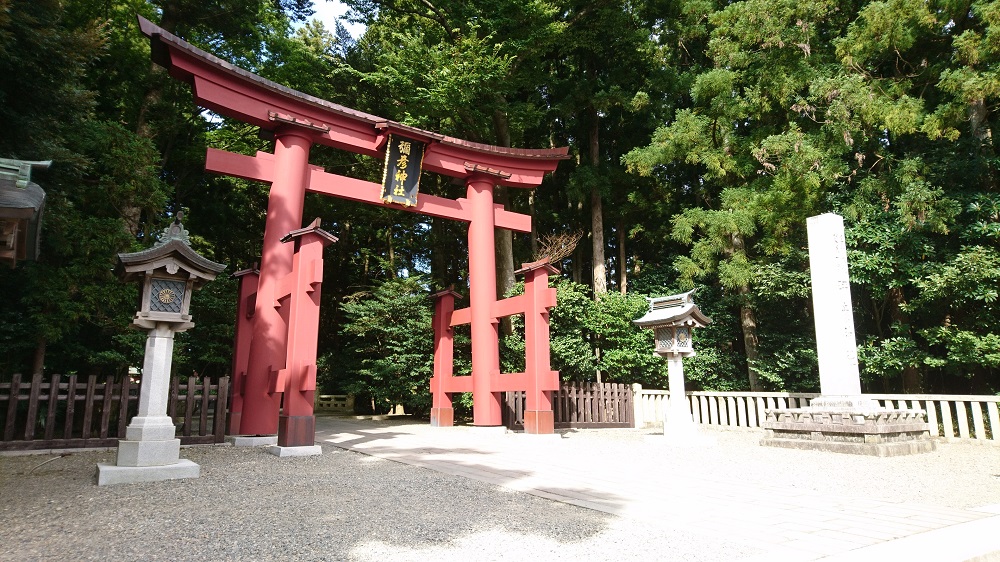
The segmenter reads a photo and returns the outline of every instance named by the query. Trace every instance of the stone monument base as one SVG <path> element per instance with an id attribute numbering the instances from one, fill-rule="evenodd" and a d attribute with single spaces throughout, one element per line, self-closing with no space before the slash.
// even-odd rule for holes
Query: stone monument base
<path id="1" fill-rule="evenodd" d="M 200 466 L 192 461 L 185 459 L 180 459 L 176 463 L 159 466 L 119 466 L 103 463 L 98 463 L 97 468 L 98 486 L 123 483 L 150 482 L 190 478 L 198 478 L 200 474 Z"/>
<path id="2" fill-rule="evenodd" d="M 822 403 L 818 406 L 814 405 L 804 408 L 766 410 L 763 426 L 768 435 L 759 443 L 764 446 L 818 450 L 842 453 L 877 456 L 899 456 L 933 451 L 936 447 L 935 441 L 930 439 L 924 411 L 865 408 L 836 407 Z"/>

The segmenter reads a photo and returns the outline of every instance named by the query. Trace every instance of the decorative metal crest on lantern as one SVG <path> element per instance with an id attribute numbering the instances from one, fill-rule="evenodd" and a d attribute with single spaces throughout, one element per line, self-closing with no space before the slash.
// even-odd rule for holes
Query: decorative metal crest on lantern
<path id="1" fill-rule="evenodd" d="M 416 205 L 425 146 L 422 142 L 389 134 L 386 149 L 386 157 L 382 187 L 381 198 L 384 202 L 400 204 L 410 207 Z"/>
<path id="2" fill-rule="evenodd" d="M 187 230 L 182 226 L 183 213 L 178 213 L 174 222 L 164 230 L 159 240 L 152 248 L 139 252 L 118 254 L 119 262 L 116 271 L 124 281 L 141 278 L 142 290 L 138 311 L 131 326 L 142 329 L 153 329 L 158 322 L 179 323 L 176 331 L 182 331 L 193 327 L 189 310 L 192 292 L 205 282 L 213 280 L 226 266 L 207 259 L 191 249 Z"/>
<path id="3" fill-rule="evenodd" d="M 640 327 L 653 329 L 655 334 L 655 353 L 662 355 L 675 353 L 689 355 L 694 355 L 692 340 L 694 329 L 703 327 L 711 323 L 711 319 L 703 314 L 693 300 L 695 289 L 684 293 L 648 299 L 650 307 L 644 316 L 633 322 Z"/>

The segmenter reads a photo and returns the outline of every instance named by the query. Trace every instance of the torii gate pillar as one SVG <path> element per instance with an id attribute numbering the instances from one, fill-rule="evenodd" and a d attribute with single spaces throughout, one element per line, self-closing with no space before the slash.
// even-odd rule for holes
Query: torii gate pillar
<path id="1" fill-rule="evenodd" d="M 498 320 L 492 313 L 492 305 L 497 299 L 494 216 L 493 207 L 494 179 L 484 174 L 475 174 L 467 180 L 467 197 L 471 205 L 471 220 L 468 232 L 472 355 L 473 395 L 473 422 L 475 426 L 502 426 L 500 392 L 492 392 L 491 379 L 498 377 L 500 373 L 498 346 Z"/>
<path id="2" fill-rule="evenodd" d="M 275 171 L 268 202 L 267 219 L 264 232 L 259 284 L 253 319 L 253 333 L 247 373 L 244 383 L 243 407 L 245 412 L 256 412 L 256 415 L 243 416 L 240 422 L 240 435 L 273 435 L 278 433 L 278 416 L 282 396 L 281 392 L 271 392 L 279 371 L 285 368 L 288 327 L 288 308 L 275 308 L 278 285 L 292 270 L 294 246 L 282 243 L 282 238 L 290 232 L 300 229 L 309 170 L 308 159 L 312 141 L 309 133 L 292 129 L 276 131 L 274 158 Z"/>

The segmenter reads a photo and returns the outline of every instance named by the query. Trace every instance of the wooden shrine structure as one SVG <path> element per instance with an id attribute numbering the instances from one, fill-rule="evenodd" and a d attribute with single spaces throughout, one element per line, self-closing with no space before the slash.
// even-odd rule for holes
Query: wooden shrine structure
<path id="1" fill-rule="evenodd" d="M 323 273 L 312 263 L 310 272 L 296 271 L 296 245 L 281 243 L 291 233 L 301 233 L 305 193 L 316 193 L 468 223 L 470 306 L 464 311 L 455 311 L 435 334 L 435 393 L 432 425 L 452 425 L 451 392 L 473 392 L 475 426 L 501 426 L 501 391 L 528 389 L 533 409 L 530 433 L 553 433 L 550 393 L 557 388 L 558 378 L 549 368 L 548 309 L 555 305 L 554 292 L 536 290 L 533 297 L 497 300 L 494 228 L 530 233 L 532 217 L 508 211 L 493 201 L 495 186 L 533 188 L 568 155 L 568 148 L 544 149 L 509 148 L 476 143 L 414 128 L 298 92 L 243 70 L 195 47 L 140 17 L 140 29 L 150 38 L 152 58 L 175 78 L 191 85 L 196 103 L 218 114 L 257 126 L 275 136 L 274 154 L 261 152 L 250 156 L 209 148 L 205 164 L 208 171 L 271 184 L 260 266 L 241 273 L 240 307 L 234 356 L 234 384 L 229 433 L 243 435 L 278 435 L 283 446 L 313 446 L 314 419 L 311 405 L 316 386 L 315 344 L 319 330 L 313 313 L 292 316 L 283 298 L 318 308 L 318 298 L 296 296 L 296 291 L 316 292 Z M 329 173 L 309 163 L 310 146 L 319 144 L 387 160 L 386 180 L 383 185 Z M 502 376 L 499 365 L 498 326 L 500 316 L 525 312 L 529 354 L 526 373 Z M 472 376 L 450 377 L 451 366 L 437 363 L 448 356 L 440 348 L 451 344 L 451 325 L 471 324 Z M 454 200 L 416 192 L 421 170 L 463 180 L 467 196 Z M 544 290 L 549 271 L 544 264 L 529 264 L 523 272 Z"/>

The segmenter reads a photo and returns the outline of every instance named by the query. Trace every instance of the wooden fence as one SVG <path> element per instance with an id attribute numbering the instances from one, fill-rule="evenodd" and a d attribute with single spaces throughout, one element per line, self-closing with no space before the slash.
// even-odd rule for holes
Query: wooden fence
<path id="1" fill-rule="evenodd" d="M 929 435 L 948 439 L 966 439 L 987 442 L 1000 443 L 1000 396 L 897 394 L 864 394 L 884 407 L 895 409 L 921 409 L 926 411 Z M 759 427 L 766 409 L 806 407 L 819 393 L 747 392 L 686 392 L 693 420 L 699 424 L 729 427 Z M 636 411 L 635 416 L 637 428 L 661 423 L 670 391 L 644 389 L 634 384 Z"/>
<path id="2" fill-rule="evenodd" d="M 76 375 L 53 375 L 47 379 L 39 375 L 25 381 L 16 373 L 10 382 L 0 384 L 0 450 L 18 450 L 115 446 L 120 438 L 124 438 L 127 425 L 138 409 L 139 385 L 128 378 L 116 382 L 112 376 L 102 380 L 93 375 L 84 380 Z M 214 385 L 209 378 L 199 382 L 191 376 L 183 386 L 178 378 L 171 381 L 167 412 L 175 421 L 182 444 L 223 443 L 229 380 L 224 376 Z"/>
<path id="3" fill-rule="evenodd" d="M 634 428 L 634 414 L 633 393 L 630 385 L 609 383 L 585 383 L 579 384 L 563 383 L 558 391 L 553 392 L 552 403 L 555 428 Z M 525 393 L 521 391 L 505 392 L 502 416 L 504 425 L 512 429 L 522 429 L 525 404 Z"/>

